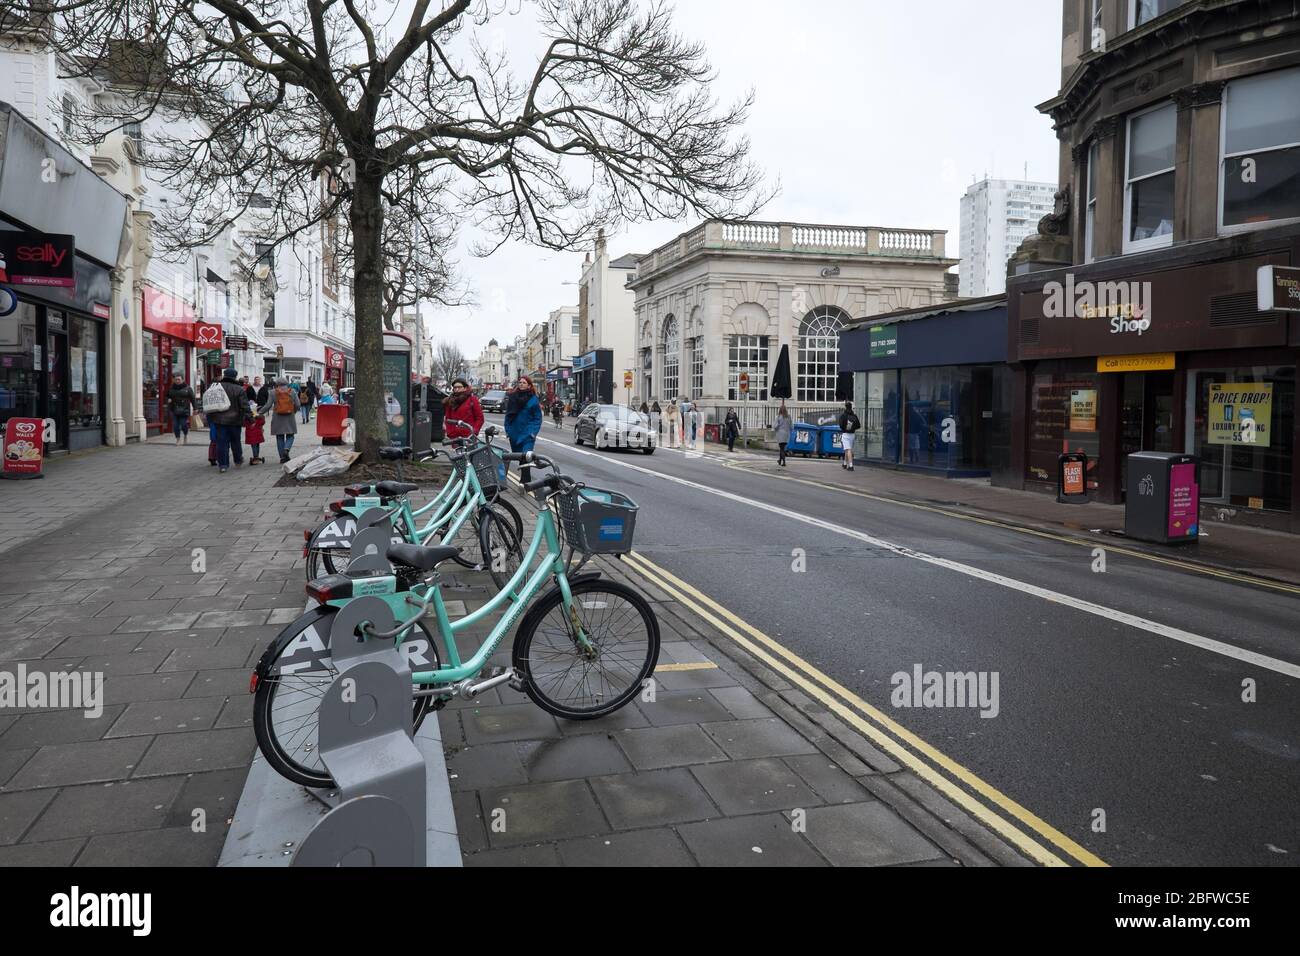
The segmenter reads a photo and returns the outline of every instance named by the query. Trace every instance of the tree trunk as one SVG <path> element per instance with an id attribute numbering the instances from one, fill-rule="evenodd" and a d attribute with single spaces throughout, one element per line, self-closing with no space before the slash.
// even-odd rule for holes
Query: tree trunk
<path id="1" fill-rule="evenodd" d="M 353 292 L 355 315 L 355 335 L 354 346 L 356 358 L 354 413 L 356 428 L 355 448 L 369 464 L 378 461 L 378 447 L 389 444 L 383 376 L 383 273 L 381 179 L 358 170 L 350 213 L 354 244 Z"/>

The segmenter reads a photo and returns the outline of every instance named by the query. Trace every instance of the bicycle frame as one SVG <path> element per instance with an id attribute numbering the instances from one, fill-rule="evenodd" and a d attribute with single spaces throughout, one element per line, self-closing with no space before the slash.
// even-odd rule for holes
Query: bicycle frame
<path id="1" fill-rule="evenodd" d="M 481 671 L 502 640 L 534 597 L 541 592 L 548 578 L 554 577 L 561 591 L 564 608 L 572 615 L 573 596 L 567 576 L 558 532 L 551 508 L 542 508 L 528 549 L 515 573 L 503 588 L 483 606 L 465 617 L 452 622 L 448 616 L 438 584 L 421 585 L 429 590 L 422 600 L 414 597 L 415 591 L 397 592 L 395 575 L 367 579 L 363 587 L 354 587 L 353 597 L 327 603 L 339 608 L 358 596 L 374 596 L 383 600 L 403 627 L 394 638 L 399 646 L 422 617 L 431 616 L 435 619 L 446 650 L 449 665 L 435 670 L 412 673 L 414 684 L 450 685 L 474 676 Z M 454 638 L 457 633 L 476 624 L 507 602 L 513 602 L 468 661 L 462 661 Z M 536 569 L 530 568 L 545 542 L 546 554 Z M 588 648 L 589 643 L 579 627 L 577 642 Z"/>

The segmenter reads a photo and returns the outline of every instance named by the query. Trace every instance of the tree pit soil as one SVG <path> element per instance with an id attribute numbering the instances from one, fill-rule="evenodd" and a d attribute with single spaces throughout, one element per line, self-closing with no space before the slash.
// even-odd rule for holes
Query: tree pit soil
<path id="1" fill-rule="evenodd" d="M 441 487 L 449 478 L 453 469 L 448 463 L 440 461 L 422 463 L 402 462 L 400 476 L 394 463 L 386 461 L 368 465 L 358 459 L 344 474 L 318 477 L 300 480 L 293 475 L 281 474 L 274 487 L 326 487 L 339 489 L 352 484 L 372 484 L 384 480 L 401 481 L 426 486 Z"/>

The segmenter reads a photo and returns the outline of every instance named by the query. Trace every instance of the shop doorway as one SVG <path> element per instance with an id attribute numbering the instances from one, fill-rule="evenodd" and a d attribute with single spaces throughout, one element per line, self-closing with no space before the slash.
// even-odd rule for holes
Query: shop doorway
<path id="1" fill-rule="evenodd" d="M 55 441 L 50 444 L 50 450 L 66 450 L 68 446 L 68 416 L 67 412 L 68 398 L 68 346 L 66 330 L 53 328 L 54 322 L 52 317 L 47 335 L 46 356 L 47 377 L 45 417 L 55 421 Z"/>
<path id="2" fill-rule="evenodd" d="M 1120 444 L 1120 476 L 1121 492 L 1126 493 L 1126 459 L 1129 454 L 1140 451 L 1175 452 L 1174 418 L 1175 410 L 1174 387 L 1174 372 L 1151 372 L 1123 373 L 1121 385 Z"/>

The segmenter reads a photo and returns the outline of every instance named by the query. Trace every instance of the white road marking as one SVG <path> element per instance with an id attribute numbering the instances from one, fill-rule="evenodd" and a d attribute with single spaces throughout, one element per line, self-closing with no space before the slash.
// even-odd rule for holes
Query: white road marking
<path id="1" fill-rule="evenodd" d="M 954 561 L 920 552 L 853 529 L 686 479 L 656 471 L 568 445 L 562 445 L 567 451 L 599 458 L 604 461 L 775 514 L 838 534 L 857 539 L 878 548 L 1062 605 L 1287 676 L 1300 679 L 1300 666 L 1135 615 Z M 546 439 L 551 444 L 562 444 Z"/>

